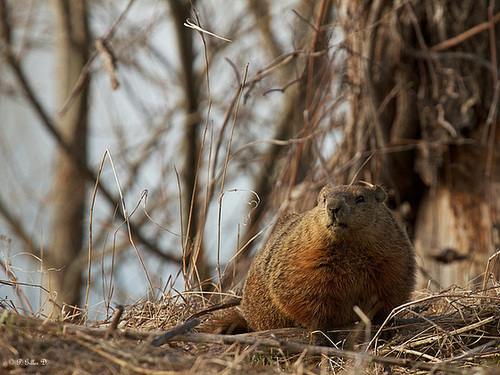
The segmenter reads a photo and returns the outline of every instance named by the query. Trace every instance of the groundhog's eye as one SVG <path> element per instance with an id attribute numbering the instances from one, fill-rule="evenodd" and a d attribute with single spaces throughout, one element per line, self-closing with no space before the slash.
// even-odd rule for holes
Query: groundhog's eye
<path id="1" fill-rule="evenodd" d="M 326 201 L 327 201 L 326 195 L 324 196 L 323 197 L 323 205 L 326 205 Z"/>
<path id="2" fill-rule="evenodd" d="M 361 203 L 365 201 L 364 196 L 360 195 L 361 196 L 357 196 L 355 202 L 357 203 Z"/>

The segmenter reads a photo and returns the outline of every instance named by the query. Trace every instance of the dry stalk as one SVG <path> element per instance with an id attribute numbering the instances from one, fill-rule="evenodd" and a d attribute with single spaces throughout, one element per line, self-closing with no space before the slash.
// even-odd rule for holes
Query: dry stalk
<path id="1" fill-rule="evenodd" d="M 500 255 L 500 250 L 497 251 L 497 252 L 488 258 L 488 259 L 485 271 L 482 285 L 482 289 L 483 293 L 486 293 L 487 289 L 487 284 L 491 274 L 493 266 L 492 267 L 492 262 L 497 259 Z"/>
<path id="2" fill-rule="evenodd" d="M 449 332 L 445 332 L 438 335 L 434 335 L 430 337 L 423 339 L 418 340 L 407 343 L 403 346 L 411 348 L 433 343 L 443 338 L 443 336 L 450 337 L 458 335 L 467 332 L 485 325 L 499 318 L 496 316 L 490 316 L 490 317 L 475 323 Z M 402 346 L 395 348 L 397 350 L 403 350 Z"/>

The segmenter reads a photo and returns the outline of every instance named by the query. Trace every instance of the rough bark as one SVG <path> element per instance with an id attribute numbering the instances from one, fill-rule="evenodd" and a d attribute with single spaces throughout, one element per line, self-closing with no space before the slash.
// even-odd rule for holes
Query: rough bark
<path id="1" fill-rule="evenodd" d="M 492 9 L 488 0 L 456 2 L 423 0 L 386 2 L 378 0 L 368 3 L 360 1 L 339 1 L 346 39 L 347 61 L 347 78 L 350 89 L 350 115 L 344 130 L 344 141 L 330 161 L 333 171 L 348 165 L 347 172 L 339 175 L 338 182 L 348 183 L 356 176 L 360 179 L 386 184 L 392 194 L 392 202 L 406 222 L 420 260 L 422 271 L 419 285 L 424 288 L 432 278 L 434 286 L 446 287 L 453 283 L 464 284 L 483 272 L 488 258 L 499 245 L 496 230 L 498 226 L 500 177 L 499 153 L 494 151 L 500 142 L 497 114 L 498 64 L 496 53 L 500 47 L 498 22 L 473 34 L 469 30 L 486 22 L 500 10 L 500 3 Z M 455 44 L 439 45 L 458 36 Z"/>

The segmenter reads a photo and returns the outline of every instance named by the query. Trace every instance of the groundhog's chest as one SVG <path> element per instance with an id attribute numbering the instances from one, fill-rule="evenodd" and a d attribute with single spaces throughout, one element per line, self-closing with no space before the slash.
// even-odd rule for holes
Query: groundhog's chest
<path id="1" fill-rule="evenodd" d="M 307 256 L 298 254 L 291 254 L 278 276 L 275 298 L 287 314 L 302 325 L 307 327 L 312 326 L 321 321 L 333 326 L 345 324 L 356 319 L 352 306 L 357 305 L 364 309 L 373 304 L 373 300 L 385 288 L 389 287 L 388 280 L 385 276 L 387 265 L 383 260 L 377 259 L 366 252 L 350 252 L 346 249 L 337 250 L 333 249 L 318 249 L 322 251 L 314 252 L 310 251 Z"/>
<path id="2" fill-rule="evenodd" d="M 390 273 L 390 261 L 371 254 L 370 249 L 354 249 L 342 246 L 312 249 L 307 252 L 290 254 L 286 265 L 282 270 L 281 277 L 283 282 L 300 290 L 305 295 L 310 295 L 320 299 L 339 300 L 352 299 L 356 302 L 370 294 L 377 293 L 378 290 L 383 289 L 386 279 L 385 275 Z"/>

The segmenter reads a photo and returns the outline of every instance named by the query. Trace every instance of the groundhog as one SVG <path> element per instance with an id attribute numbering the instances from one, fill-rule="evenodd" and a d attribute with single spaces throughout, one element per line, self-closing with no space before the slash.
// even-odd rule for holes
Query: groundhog
<path id="1" fill-rule="evenodd" d="M 328 330 L 355 322 L 359 317 L 352 308 L 356 305 L 377 323 L 386 318 L 393 308 L 408 301 L 415 285 L 415 258 L 413 249 L 408 237 L 386 205 L 387 194 L 382 187 L 364 183 L 354 185 L 328 186 L 322 189 L 317 199 L 317 206 L 302 214 L 289 214 L 279 220 L 273 233 L 265 245 L 256 255 L 251 265 L 243 288 L 241 306 L 220 314 L 215 320 L 218 332 L 232 331 L 236 332 L 264 330 L 291 327 L 302 327 L 314 330 Z"/>

